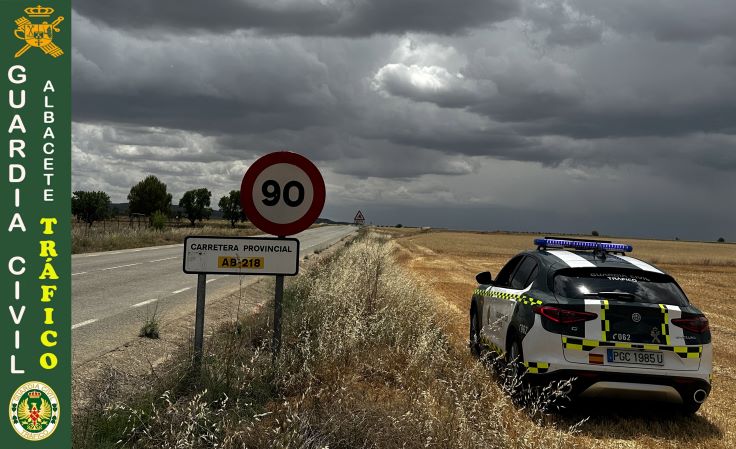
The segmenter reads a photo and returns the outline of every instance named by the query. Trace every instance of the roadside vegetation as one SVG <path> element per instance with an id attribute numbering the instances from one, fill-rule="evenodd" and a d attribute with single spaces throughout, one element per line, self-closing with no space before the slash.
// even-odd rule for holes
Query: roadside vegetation
<path id="1" fill-rule="evenodd" d="M 548 419 L 539 397 L 515 402 L 504 391 L 515 382 L 501 382 L 495 372 L 469 355 L 465 342 L 457 342 L 447 325 L 451 311 L 430 292 L 425 291 L 396 261 L 402 250 L 387 238 L 372 235 L 364 236 L 333 255 L 324 257 L 289 284 L 285 294 L 283 346 L 278 362 L 272 365 L 269 347 L 271 310 L 246 316 L 218 328 L 207 341 L 202 372 L 190 373 L 191 350 L 183 350 L 171 365 L 159 369 L 150 382 L 155 386 L 149 394 L 99 394 L 91 404 L 75 404 L 74 448 L 130 447 L 139 448 L 394 448 L 564 447 L 576 428 Z M 518 426 L 520 419 L 529 425 Z"/>
<path id="2" fill-rule="evenodd" d="M 144 323 L 139 332 L 139 337 L 143 337 L 153 339 L 158 339 L 160 335 L 160 322 L 158 312 L 158 308 L 159 307 L 155 306 L 153 312 L 148 315 L 145 319 Z"/>
<path id="3" fill-rule="evenodd" d="M 140 224 L 129 224 L 127 218 L 122 218 L 120 222 L 96 222 L 92 227 L 76 225 L 72 226 L 72 254 L 102 251 L 106 251 L 162 245 L 175 244 L 181 244 L 186 236 L 193 235 L 228 236 L 246 236 L 262 233 L 248 223 L 240 224 L 236 227 L 231 227 L 230 222 L 222 220 L 208 220 L 203 226 L 191 227 L 173 227 L 162 216 L 158 217 L 151 227 L 147 222 Z"/>

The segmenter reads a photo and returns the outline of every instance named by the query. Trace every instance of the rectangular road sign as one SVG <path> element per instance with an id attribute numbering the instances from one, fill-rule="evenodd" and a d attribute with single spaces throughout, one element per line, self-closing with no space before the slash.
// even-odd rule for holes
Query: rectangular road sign
<path id="1" fill-rule="evenodd" d="M 185 238 L 183 272 L 193 274 L 267 275 L 279 275 L 292 276 L 298 274 L 299 258 L 299 240 L 291 238 L 230 237 L 190 236 Z"/>

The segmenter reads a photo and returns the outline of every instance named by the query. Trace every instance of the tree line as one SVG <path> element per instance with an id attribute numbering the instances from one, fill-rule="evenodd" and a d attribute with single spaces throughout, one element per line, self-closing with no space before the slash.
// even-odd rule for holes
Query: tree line
<path id="1" fill-rule="evenodd" d="M 149 175 L 131 188 L 127 198 L 129 203 L 128 210 L 129 215 L 138 214 L 148 217 L 153 221 L 157 217 L 172 217 L 172 195 L 167 192 L 167 186 L 154 175 Z M 112 216 L 112 205 L 109 195 L 103 191 L 80 191 L 74 191 L 71 201 L 72 213 L 78 220 L 86 223 L 91 227 L 94 222 L 106 219 Z M 206 188 L 200 188 L 186 191 L 179 201 L 178 206 L 183 209 L 183 213 L 193 226 L 195 222 L 210 218 L 212 212 L 211 203 L 212 193 Z M 247 219 L 240 205 L 240 190 L 233 190 L 219 199 L 218 206 L 224 218 L 230 221 L 233 228 L 238 221 L 243 221 Z"/>

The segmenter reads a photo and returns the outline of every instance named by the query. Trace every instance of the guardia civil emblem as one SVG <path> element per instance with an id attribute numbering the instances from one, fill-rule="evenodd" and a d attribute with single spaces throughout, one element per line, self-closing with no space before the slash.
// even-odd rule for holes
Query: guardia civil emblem
<path id="1" fill-rule="evenodd" d="M 35 441 L 43 440 L 51 435 L 57 427 L 59 418 L 59 408 L 58 399 L 54 391 L 46 383 L 32 381 L 24 384 L 17 389 L 11 398 L 9 409 L 10 421 L 16 433 L 26 440 Z"/>
<path id="2" fill-rule="evenodd" d="M 32 47 L 40 48 L 43 52 L 55 58 L 64 54 L 62 49 L 53 43 L 54 32 L 58 32 L 61 30 L 57 27 L 64 19 L 63 15 L 58 17 L 50 23 L 42 18 L 50 18 L 54 11 L 52 7 L 45 7 L 38 5 L 35 7 L 29 7 L 24 10 L 28 17 L 21 17 L 15 20 L 15 22 L 18 28 L 14 30 L 15 37 L 25 42 L 25 45 L 14 54 L 16 58 L 20 57 Z M 44 20 L 39 23 L 32 22 L 29 18 Z"/>

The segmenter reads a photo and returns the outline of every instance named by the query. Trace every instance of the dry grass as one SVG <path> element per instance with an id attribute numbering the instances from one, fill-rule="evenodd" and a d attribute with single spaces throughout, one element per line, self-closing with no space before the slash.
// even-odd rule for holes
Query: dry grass
<path id="1" fill-rule="evenodd" d="M 736 401 L 736 347 L 728 343 L 736 337 L 736 245 L 726 244 L 625 239 L 634 246 L 634 255 L 658 265 L 676 278 L 694 304 L 706 313 L 710 320 L 714 344 L 714 377 L 712 394 L 695 418 L 685 418 L 671 413 L 661 405 L 637 404 L 640 410 L 632 413 L 629 406 L 614 403 L 585 408 L 572 415 L 558 418 L 563 422 L 590 414 L 592 418 L 580 426 L 578 435 L 565 435 L 563 446 L 648 448 L 655 447 L 677 447 L 730 448 L 736 446 L 736 415 L 731 407 Z M 511 256 L 532 246 L 532 235 L 449 232 L 431 232 L 400 237 L 397 241 L 406 250 L 399 260 L 452 312 L 448 315 L 448 328 L 450 339 L 458 344 L 467 340 L 467 312 L 476 273 L 488 269 L 495 275 Z M 521 431 L 535 424 L 527 418 L 522 416 L 512 424 Z"/>
<path id="2" fill-rule="evenodd" d="M 422 289 L 395 261 L 403 254 L 391 240 L 368 236 L 299 276 L 287 289 L 284 311 L 285 322 L 282 355 L 274 366 L 268 353 L 268 311 L 221 327 L 208 341 L 203 372 L 194 378 L 186 376 L 188 353 L 172 358 L 181 362 L 169 367 L 167 378 L 159 381 L 155 397 L 131 398 L 124 396 L 106 398 L 96 410 L 85 409 L 83 414 L 96 419 L 75 421 L 75 447 L 109 447 L 117 441 L 119 446 L 139 448 L 443 448 L 510 447 L 514 448 L 571 447 L 574 422 L 548 422 L 540 406 L 546 399 L 532 394 L 531 399 L 514 404 L 490 369 L 469 356 L 465 342 L 455 337 L 449 319 L 456 313 L 444 300 Z"/>
<path id="3" fill-rule="evenodd" d="M 228 221 L 212 220 L 203 226 L 191 227 L 168 227 L 161 231 L 150 227 L 102 225 L 101 223 L 95 223 L 92 228 L 82 225 L 75 225 L 72 229 L 72 254 L 105 251 L 183 243 L 184 237 L 192 235 L 241 236 L 255 235 L 261 232 L 249 223 L 239 224 L 236 228 L 232 228 Z"/>

